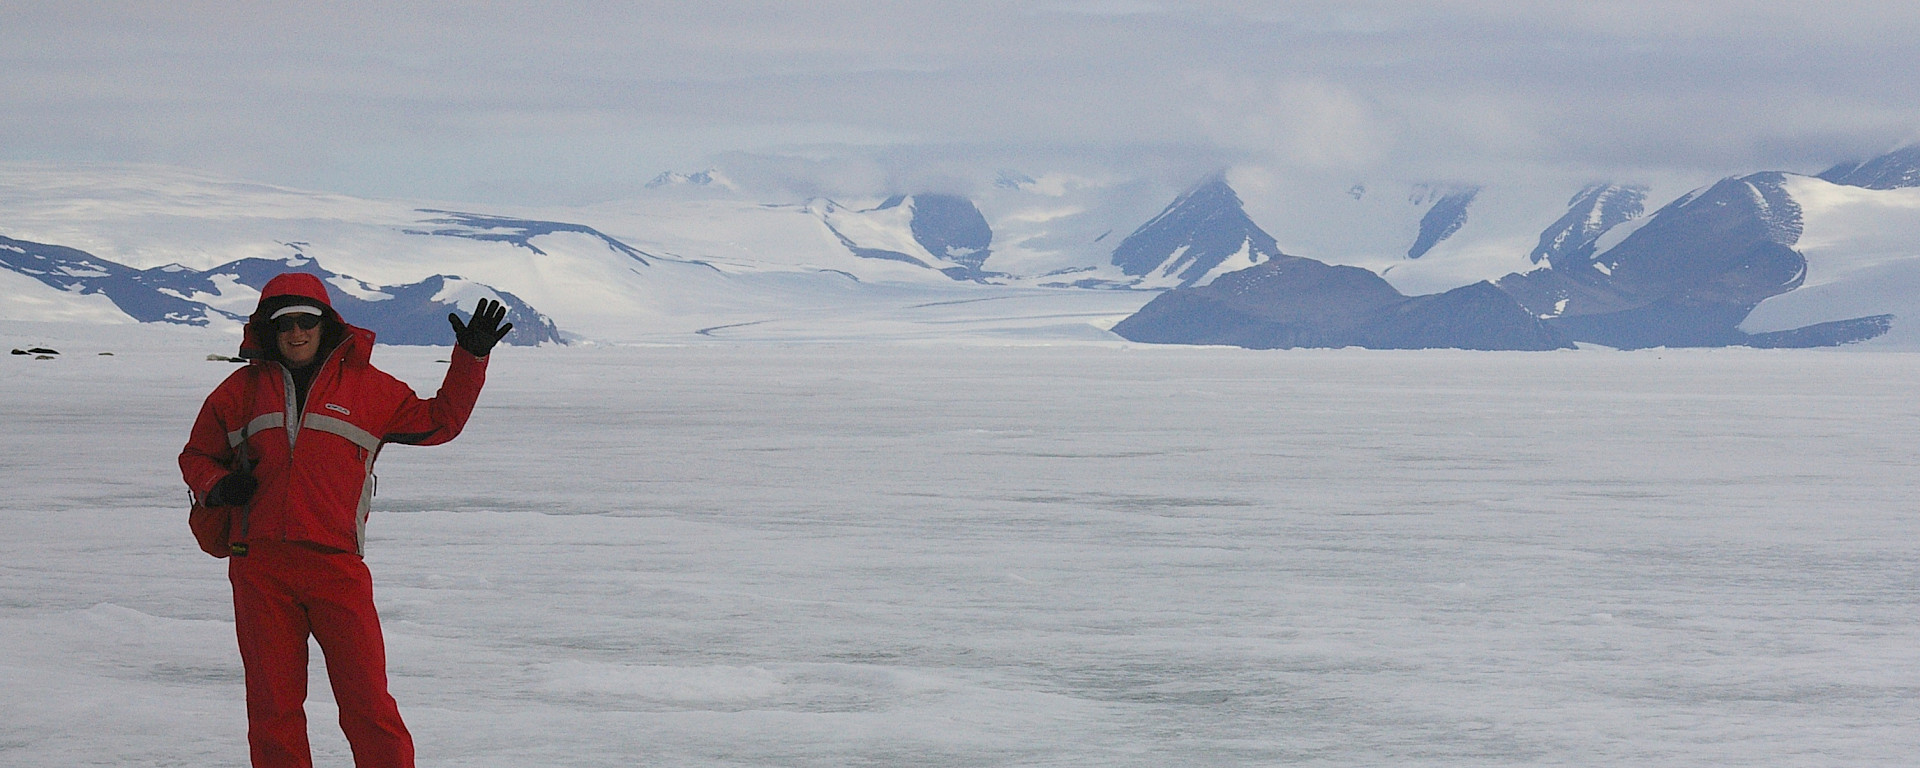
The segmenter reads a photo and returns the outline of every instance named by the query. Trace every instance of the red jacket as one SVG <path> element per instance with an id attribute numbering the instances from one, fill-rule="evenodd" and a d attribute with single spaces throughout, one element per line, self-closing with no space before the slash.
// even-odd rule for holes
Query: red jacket
<path id="1" fill-rule="evenodd" d="M 373 465 L 385 443 L 429 445 L 450 441 L 462 431 L 484 382 L 486 361 L 455 345 L 450 367 L 435 398 L 422 400 L 409 386 L 370 364 L 374 333 L 345 324 L 332 309 L 323 283 L 312 275 L 291 272 L 272 279 L 262 292 L 261 307 L 248 322 L 241 355 L 254 360 L 228 377 L 207 397 L 179 460 L 185 481 L 197 498 L 205 498 L 215 483 L 240 466 L 243 452 L 259 484 L 245 512 L 235 514 L 231 539 L 236 544 L 256 539 L 307 542 L 338 550 L 361 553 L 373 487 Z M 339 339 L 319 365 L 301 412 L 294 413 L 294 377 L 273 352 L 273 336 L 265 314 L 276 297 L 301 296 L 324 306 L 331 334 Z"/>

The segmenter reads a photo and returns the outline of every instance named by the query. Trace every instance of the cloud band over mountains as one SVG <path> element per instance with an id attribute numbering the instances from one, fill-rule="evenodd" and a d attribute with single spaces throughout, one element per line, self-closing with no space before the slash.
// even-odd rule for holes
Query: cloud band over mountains
<path id="1" fill-rule="evenodd" d="M 0 160 L 158 162 L 359 195 L 532 204 L 592 202 L 630 194 L 663 169 L 692 167 L 727 151 L 805 157 L 857 156 L 886 174 L 911 174 L 930 156 L 977 156 L 983 164 L 1033 155 L 1180 164 L 1185 172 L 1242 164 L 1286 173 L 1379 174 L 1482 182 L 1546 169 L 1602 179 L 1782 168 L 1813 172 L 1840 160 L 1874 155 L 1913 139 L 1920 125 L 1920 71 L 1885 63 L 1920 59 L 1920 18 L 1904 3 L 1866 2 L 1828 8 L 1796 3 L 1232 2 L 827 2 L 808 3 L 280 3 L 9 4 L 0 14 L 11 34 L 0 81 Z M 835 163 L 807 183 L 832 187 Z"/>

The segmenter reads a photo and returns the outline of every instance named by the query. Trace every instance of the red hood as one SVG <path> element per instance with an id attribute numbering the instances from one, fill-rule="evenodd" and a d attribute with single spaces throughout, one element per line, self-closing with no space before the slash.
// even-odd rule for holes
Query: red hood
<path id="1" fill-rule="evenodd" d="M 316 276 L 310 273 L 290 272 L 274 276 L 262 290 L 260 301 L 256 308 L 256 313 L 273 299 L 284 296 L 295 296 L 309 299 L 330 310 L 332 306 L 329 294 L 324 283 Z"/>
<path id="2" fill-rule="evenodd" d="M 357 340 L 361 343 L 351 345 L 349 352 L 364 360 L 373 343 L 373 332 L 348 325 L 333 307 L 326 285 L 318 276 L 309 273 L 289 272 L 272 277 L 262 290 L 260 298 L 244 329 L 239 356 L 251 360 L 271 359 L 272 340 L 268 316 L 274 311 L 291 303 L 315 303 L 323 309 L 323 320 L 330 326 L 338 326 L 341 345 Z"/>

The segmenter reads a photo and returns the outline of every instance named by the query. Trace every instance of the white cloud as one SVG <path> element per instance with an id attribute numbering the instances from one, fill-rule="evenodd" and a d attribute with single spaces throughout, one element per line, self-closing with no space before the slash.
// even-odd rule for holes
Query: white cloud
<path id="1" fill-rule="evenodd" d="M 1079 151 L 1102 162 L 1181 165 L 1250 162 L 1280 168 L 1491 176 L 1536 167 L 1732 173 L 1763 168 L 1817 170 L 1823 163 L 1885 150 L 1920 130 L 1920 71 L 1886 64 L 1920 55 L 1920 18 L 1906 3 L 1866 2 L 1827 7 L 1780 2 L 1241 2 L 1094 0 L 1038 6 L 1012 2 L 718 2 L 703 3 L 134 3 L 0 5 L 10 44 L 0 55 L 0 159 L 158 161 L 340 191 L 549 202 L 618 196 L 663 169 L 697 167 L 719 153 L 784 154 L 803 144 L 870 156 L 880 180 L 958 174 L 946 148 L 977 147 L 987 174 L 1008 156 L 1055 157 Z M 943 156 L 939 173 L 903 168 L 915 156 Z"/>

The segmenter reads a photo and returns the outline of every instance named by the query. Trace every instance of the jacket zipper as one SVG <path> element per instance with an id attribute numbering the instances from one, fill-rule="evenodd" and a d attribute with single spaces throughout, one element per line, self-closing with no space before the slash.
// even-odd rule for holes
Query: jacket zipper
<path id="1" fill-rule="evenodd" d="M 290 457 L 298 436 L 306 409 L 304 405 L 310 405 L 315 398 L 316 391 L 328 367 L 334 364 L 336 357 L 340 355 L 349 340 L 344 338 L 329 354 L 327 358 L 321 361 L 310 382 L 306 404 L 300 403 L 297 398 L 297 388 L 290 369 L 283 363 L 280 364 L 283 380 L 283 390 L 285 398 L 284 411 L 287 415 L 285 429 L 288 435 Z"/>
<path id="2" fill-rule="evenodd" d="M 284 428 L 288 436 L 289 448 L 289 459 L 298 436 L 301 415 L 298 411 L 297 389 L 292 372 L 282 363 L 281 370 L 283 378 L 283 386 L 284 402 L 283 411 L 286 415 Z"/>

